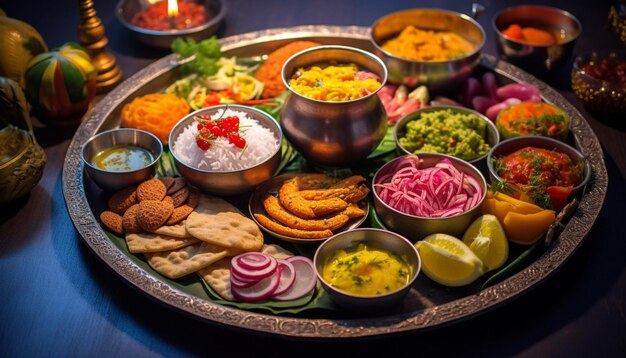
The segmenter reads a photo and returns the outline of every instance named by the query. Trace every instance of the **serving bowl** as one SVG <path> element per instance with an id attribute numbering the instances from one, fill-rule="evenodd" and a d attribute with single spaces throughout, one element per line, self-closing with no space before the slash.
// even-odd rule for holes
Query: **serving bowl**
<path id="1" fill-rule="evenodd" d="M 493 17 L 492 24 L 496 40 L 496 47 L 499 54 L 511 63 L 536 75 L 544 75 L 560 69 L 572 58 L 574 46 L 582 30 L 581 22 L 572 14 L 564 10 L 548 6 L 538 5 L 521 5 L 507 8 L 499 12 Z M 555 44 L 548 45 L 542 44 L 533 44 L 523 40 L 515 40 L 503 33 L 509 26 L 514 24 L 524 27 L 530 27 L 551 33 L 556 40 Z"/>
<path id="2" fill-rule="evenodd" d="M 106 191 L 113 192 L 131 186 L 148 179 L 154 175 L 155 166 L 161 155 L 163 150 L 161 142 L 157 137 L 146 131 L 130 128 L 119 128 L 105 131 L 93 136 L 84 143 L 80 152 L 82 161 L 89 178 Z M 104 164 L 102 155 L 110 151 L 117 151 L 122 157 L 127 159 L 131 157 L 128 153 L 118 152 L 129 148 L 140 154 L 143 160 L 135 161 L 136 165 L 132 165 L 127 168 L 115 167 L 108 167 Z"/>
<path id="3" fill-rule="evenodd" d="M 572 69 L 571 78 L 573 91 L 588 110 L 603 114 L 614 116 L 618 116 L 626 114 L 626 80 L 625 76 L 626 66 L 626 51 L 605 49 L 585 53 L 577 56 Z"/>
<path id="4" fill-rule="evenodd" d="M 486 37 L 484 30 L 480 24 L 467 15 L 443 9 L 418 8 L 395 12 L 384 16 L 375 21 L 370 30 L 370 40 L 374 47 L 375 54 L 380 57 L 388 68 L 390 82 L 405 85 L 411 88 L 421 85 L 426 85 L 432 93 L 445 93 L 453 90 L 470 76 L 479 63 Z M 441 31 L 448 31 L 458 34 L 473 46 L 473 51 L 467 53 L 460 57 L 442 61 L 419 61 L 406 58 L 390 53 L 382 48 L 386 41 L 399 35 L 406 27 L 410 25 L 422 30 Z"/>
<path id="5" fill-rule="evenodd" d="M 205 8 L 208 21 L 201 25 L 184 29 L 164 30 L 154 30 L 141 27 L 132 23 L 132 20 L 135 15 L 147 7 L 160 1 L 158 0 L 120 0 L 116 7 L 115 13 L 119 21 L 134 34 L 137 39 L 146 45 L 163 48 L 169 48 L 173 40 L 178 37 L 182 37 L 191 38 L 197 41 L 207 38 L 215 32 L 226 15 L 227 7 L 227 2 L 223 0 L 185 0 L 202 5 Z"/>
<path id="6" fill-rule="evenodd" d="M 171 148 L 171 153 L 178 171 L 184 177 L 192 184 L 204 192 L 227 196 L 241 194 L 252 190 L 272 177 L 277 169 L 282 156 L 281 145 L 283 138 L 282 130 L 274 118 L 265 112 L 249 106 L 233 104 L 202 108 L 193 112 L 181 119 L 172 129 L 169 136 L 169 141 Z M 210 115 L 214 120 L 218 113 L 224 113 L 226 109 L 245 114 L 249 118 L 257 121 L 259 125 L 269 130 L 273 135 L 278 144 L 275 148 L 271 149 L 271 154 L 253 165 L 240 169 L 225 170 L 215 169 L 202 169 L 191 163 L 189 158 L 183 158 L 177 149 L 177 139 L 183 135 L 187 127 L 197 125 L 197 116 Z M 241 155 L 245 155 L 249 148 L 241 148 Z M 230 160 L 227 158 L 219 158 L 220 161 Z M 192 155 L 190 151 L 186 151 L 185 155 Z M 240 160 L 241 156 L 232 160 Z"/>
<path id="7" fill-rule="evenodd" d="M 342 101 L 325 101 L 309 98 L 295 91 L 290 84 L 290 80 L 299 69 L 317 65 L 355 64 L 360 70 L 368 71 L 376 75 L 383 85 L 387 79 L 387 70 L 383 62 L 376 56 L 366 51 L 348 46 L 329 45 L 310 48 L 295 54 L 286 61 L 281 72 L 283 82 L 290 91 L 282 110 L 280 123 L 285 136 L 297 151 L 307 160 L 321 166 L 332 167 L 347 166 L 365 158 L 375 149 L 385 136 L 387 125 L 387 117 L 382 103 L 376 94 L 381 87 L 357 99 Z"/>
<path id="8" fill-rule="evenodd" d="M 360 228 L 337 234 L 323 242 L 316 250 L 313 260 L 317 276 L 323 287 L 337 304 L 351 311 L 364 311 L 371 312 L 389 308 L 401 301 L 410 290 L 421 269 L 421 261 L 418 251 L 410 241 L 400 235 L 386 230 L 370 228 Z M 402 259 L 407 266 L 409 271 L 404 285 L 394 290 L 371 295 L 355 293 L 334 287 L 326 278 L 325 270 L 330 270 L 329 265 L 336 253 L 340 250 L 351 253 L 358 249 L 360 244 L 369 249 L 383 250 Z M 392 276 L 397 272 L 390 272 L 385 274 Z M 368 271 L 366 266 L 361 273 Z"/>
<path id="9" fill-rule="evenodd" d="M 492 184 L 504 182 L 503 178 L 498 175 L 498 171 L 495 165 L 495 159 L 523 148 L 527 147 L 540 148 L 565 153 L 572 161 L 574 165 L 583 165 L 582 179 L 580 183 L 572 188 L 567 201 L 581 194 L 591 177 L 591 166 L 582 153 L 572 146 L 562 141 L 553 138 L 542 136 L 521 136 L 508 139 L 502 141 L 492 148 L 487 157 L 487 162 L 489 173 L 489 177 Z"/>
<path id="10" fill-rule="evenodd" d="M 401 154 L 414 154 L 421 155 L 421 149 L 417 149 L 420 153 L 410 150 L 401 139 L 407 136 L 407 124 L 414 121 L 420 120 L 425 115 L 441 112 L 452 115 L 457 114 L 477 118 L 476 131 L 483 139 L 485 143 L 489 145 L 489 149 L 496 145 L 500 140 L 500 135 L 494 123 L 485 116 L 478 112 L 467 108 L 452 106 L 438 106 L 434 107 L 423 107 L 411 113 L 400 119 L 393 129 L 393 133 L 396 144 L 396 147 Z M 467 161 L 478 168 L 486 176 L 487 172 L 486 158 L 489 151 L 488 149 L 481 155 L 467 156 L 454 154 L 455 148 L 460 148 L 458 141 L 465 142 L 462 148 L 470 148 L 474 150 L 478 150 L 478 143 L 470 138 L 466 132 L 448 133 L 449 129 L 440 127 L 436 125 L 428 128 L 433 128 L 423 133 L 429 139 L 441 140 L 443 138 L 450 138 L 454 143 L 447 143 L 448 152 L 442 154 L 449 154 Z M 438 133 L 431 131 L 439 131 Z"/>
<path id="11" fill-rule="evenodd" d="M 472 178 L 482 191 L 475 205 L 460 213 L 445 217 L 431 217 L 414 215 L 397 209 L 387 203 L 381 196 L 381 184 L 385 178 L 398 172 L 407 166 L 400 166 L 400 163 L 405 162 L 411 157 L 416 155 L 406 155 L 400 156 L 390 161 L 377 170 L 373 178 L 373 200 L 375 212 L 386 228 L 399 234 L 414 242 L 418 241 L 431 234 L 438 233 L 443 233 L 458 237 L 462 236 L 465 230 L 477 217 L 481 215 L 482 207 L 486 194 L 487 184 L 483 175 L 476 167 L 466 161 L 448 155 L 436 153 L 421 153 L 417 156 L 421 162 L 420 169 L 431 168 L 445 159 L 450 161 L 452 165 L 464 175 Z"/>

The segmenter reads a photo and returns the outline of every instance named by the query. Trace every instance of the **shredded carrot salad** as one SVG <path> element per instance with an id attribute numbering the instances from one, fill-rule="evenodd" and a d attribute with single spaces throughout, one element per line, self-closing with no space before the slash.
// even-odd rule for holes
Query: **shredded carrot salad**
<path id="1" fill-rule="evenodd" d="M 138 97 L 123 107 L 121 115 L 122 120 L 120 124 L 124 127 L 130 127 L 145 130 L 152 133 L 160 139 L 163 144 L 167 144 L 170 131 L 177 122 L 190 112 L 190 108 L 185 99 L 180 98 L 173 94 L 165 94 L 156 93 Z"/>

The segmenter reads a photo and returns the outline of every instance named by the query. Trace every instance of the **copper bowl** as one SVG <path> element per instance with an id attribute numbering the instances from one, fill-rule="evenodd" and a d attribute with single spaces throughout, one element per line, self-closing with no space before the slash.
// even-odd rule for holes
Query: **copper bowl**
<path id="1" fill-rule="evenodd" d="M 352 63 L 377 75 L 381 83 L 385 83 L 387 79 L 387 71 L 382 61 L 374 55 L 364 50 L 346 46 L 328 46 L 315 47 L 301 51 L 288 59 L 282 69 L 282 80 L 291 92 L 285 101 L 281 115 L 281 125 L 284 135 L 298 152 L 305 158 L 315 164 L 328 167 L 347 166 L 365 158 L 375 149 L 385 136 L 387 125 L 387 115 L 377 93 L 382 87 L 358 99 L 343 101 L 323 101 L 309 98 L 298 93 L 290 87 L 289 82 L 294 73 L 300 68 L 325 63 L 341 64 Z"/>
<path id="2" fill-rule="evenodd" d="M 523 5 L 508 8 L 501 11 L 494 16 L 492 24 L 496 37 L 496 45 L 498 53 L 509 62 L 536 75 L 543 75 L 560 69 L 571 59 L 576 41 L 582 30 L 582 26 L 578 19 L 569 12 L 553 7 L 538 5 Z M 529 26 L 552 32 L 560 39 L 556 44 L 547 46 L 533 45 L 511 39 L 503 35 L 503 31 L 511 24 L 517 24 L 523 27 Z"/>
<path id="3" fill-rule="evenodd" d="M 453 90 L 467 79 L 479 64 L 486 37 L 483 27 L 468 15 L 441 9 L 425 9 L 412 9 L 395 12 L 382 17 L 371 26 L 370 33 L 370 39 L 374 47 L 375 54 L 380 57 L 388 68 L 390 82 L 403 84 L 411 88 L 421 85 L 426 85 L 432 93 L 445 93 Z M 425 30 L 442 31 L 449 31 L 460 35 L 473 45 L 474 50 L 462 57 L 446 61 L 417 61 L 400 57 L 383 50 L 382 45 L 385 41 L 396 36 L 409 25 Z"/>
<path id="4" fill-rule="evenodd" d="M 162 48 L 170 48 L 172 42 L 175 38 L 180 37 L 192 38 L 197 41 L 205 39 L 212 35 L 216 31 L 226 14 L 227 8 L 227 4 L 225 0 L 186 0 L 186 1 L 200 4 L 204 6 L 207 13 L 208 21 L 202 25 L 186 29 L 181 29 L 162 31 L 143 28 L 132 24 L 132 19 L 135 14 L 152 4 L 159 2 L 159 0 L 122 0 L 117 4 L 115 13 L 120 22 L 133 33 L 138 40 L 147 45 Z"/>

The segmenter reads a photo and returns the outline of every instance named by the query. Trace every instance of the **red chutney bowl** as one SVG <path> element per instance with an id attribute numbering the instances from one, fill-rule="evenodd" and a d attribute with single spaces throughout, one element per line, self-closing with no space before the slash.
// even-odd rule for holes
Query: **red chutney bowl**
<path id="1" fill-rule="evenodd" d="M 206 13 L 207 21 L 197 26 L 188 28 L 167 30 L 155 30 L 142 27 L 133 24 L 133 17 L 147 7 L 158 2 L 168 0 L 122 0 L 117 4 L 115 13 L 119 21 L 134 34 L 139 41 L 150 46 L 162 48 L 170 48 L 172 42 L 175 38 L 180 37 L 191 38 L 197 41 L 205 39 L 214 34 L 226 15 L 227 7 L 226 0 L 184 0 L 188 3 L 196 3 L 202 6 Z"/>
<path id="2" fill-rule="evenodd" d="M 553 138 L 542 136 L 522 136 L 503 140 L 491 149 L 487 156 L 487 163 L 491 185 L 498 183 L 504 184 L 504 180 L 499 174 L 496 164 L 497 159 L 526 147 L 544 149 L 566 154 L 571 159 L 573 166 L 579 165 L 583 165 L 583 170 L 580 183 L 573 187 L 568 197 L 565 201 L 568 202 L 581 194 L 591 177 L 591 166 L 580 151 L 568 144 L 559 140 Z"/>
<path id="3" fill-rule="evenodd" d="M 621 115 L 626 114 L 626 52 L 622 51 L 605 49 L 582 54 L 577 57 L 574 63 L 571 75 L 572 87 L 574 92 L 588 110 L 602 114 L 615 115 Z"/>

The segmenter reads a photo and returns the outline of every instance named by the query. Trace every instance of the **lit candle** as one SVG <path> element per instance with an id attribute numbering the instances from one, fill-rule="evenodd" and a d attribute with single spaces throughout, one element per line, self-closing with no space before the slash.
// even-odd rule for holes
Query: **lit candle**
<path id="1" fill-rule="evenodd" d="M 168 4 L 167 8 L 169 20 L 170 20 L 171 26 L 172 29 L 176 29 L 176 23 L 175 19 L 178 14 L 178 7 L 177 0 L 168 0 Z"/>

